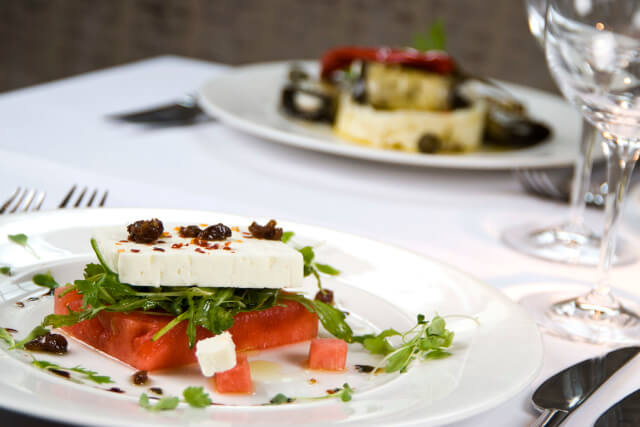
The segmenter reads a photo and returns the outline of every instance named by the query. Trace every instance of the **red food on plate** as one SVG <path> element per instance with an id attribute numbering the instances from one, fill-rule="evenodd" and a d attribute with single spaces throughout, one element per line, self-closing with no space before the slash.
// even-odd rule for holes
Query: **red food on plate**
<path id="1" fill-rule="evenodd" d="M 156 341 L 152 341 L 152 337 L 170 321 L 173 317 L 139 312 L 124 313 L 102 311 L 95 318 L 62 328 L 66 333 L 95 348 L 140 370 L 152 371 L 162 369 L 174 368 L 196 362 L 195 349 L 189 349 L 186 331 L 187 321 L 181 322 Z M 229 330 L 238 351 L 265 349 L 307 340 L 317 337 L 318 327 L 318 319 L 315 313 L 310 312 L 296 301 L 281 301 L 284 306 L 276 306 L 260 311 L 240 313 L 235 316 L 233 327 Z M 55 314 L 67 314 L 68 310 L 79 311 L 82 305 L 82 296 L 73 291 L 59 298 L 66 288 L 56 288 L 54 310 Z M 197 340 L 213 336 L 207 329 L 197 327 Z"/>
<path id="2" fill-rule="evenodd" d="M 345 369 L 348 347 L 347 343 L 341 339 L 333 338 L 316 338 L 311 341 L 308 364 L 310 369 L 315 369 L 335 371 L 340 371 Z"/>
<path id="3" fill-rule="evenodd" d="M 216 388 L 216 391 L 220 393 L 243 393 L 248 394 L 253 391 L 253 385 L 250 372 L 250 366 L 245 354 L 236 354 L 236 366 L 229 370 L 217 373 L 214 376 Z"/>
<path id="4" fill-rule="evenodd" d="M 424 52 L 411 49 L 401 49 L 385 47 L 370 47 L 346 46 L 332 49 L 323 54 L 321 61 L 321 75 L 322 79 L 329 79 L 334 71 L 348 67 L 354 61 L 359 60 L 377 62 L 388 64 L 404 65 L 430 72 L 441 74 L 447 74 L 452 73 L 455 69 L 455 62 L 447 53 L 440 51 L 430 51 Z"/>

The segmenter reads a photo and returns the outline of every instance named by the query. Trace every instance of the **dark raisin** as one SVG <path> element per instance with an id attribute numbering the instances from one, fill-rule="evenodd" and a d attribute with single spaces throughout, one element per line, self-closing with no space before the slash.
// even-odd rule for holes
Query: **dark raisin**
<path id="1" fill-rule="evenodd" d="M 249 230 L 254 237 L 259 239 L 272 240 L 281 240 L 283 232 L 282 228 L 276 228 L 277 222 L 272 219 L 266 225 L 262 226 L 258 224 L 254 221 L 249 227 Z"/>
<path id="2" fill-rule="evenodd" d="M 137 243 L 151 243 L 158 239 L 162 234 L 164 230 L 163 224 L 159 219 L 155 218 L 150 220 L 140 220 L 128 225 L 127 230 L 129 234 L 128 239 Z"/>
<path id="3" fill-rule="evenodd" d="M 53 368 L 48 368 L 48 371 L 65 378 L 69 378 L 71 377 L 70 373 L 66 371 Z"/>
<path id="4" fill-rule="evenodd" d="M 125 392 L 121 389 L 117 387 L 111 387 L 108 391 L 116 393 L 123 393 Z"/>
<path id="5" fill-rule="evenodd" d="M 11 328 L 1 328 L 4 329 L 11 334 L 19 332 L 15 329 Z"/>
<path id="6" fill-rule="evenodd" d="M 163 390 L 161 388 L 157 387 L 152 387 L 148 390 L 156 394 L 161 395 L 163 394 Z"/>
<path id="7" fill-rule="evenodd" d="M 24 302 L 19 301 L 15 303 L 16 306 L 20 308 L 24 308 L 25 306 Z"/>
<path id="8" fill-rule="evenodd" d="M 374 366 L 368 365 L 362 365 L 356 364 L 355 367 L 356 370 L 361 373 L 368 373 L 372 372 L 375 368 Z"/>
<path id="9" fill-rule="evenodd" d="M 323 288 L 317 292 L 314 299 L 328 304 L 333 304 L 334 298 L 334 294 L 332 290 L 326 289 Z"/>
<path id="10" fill-rule="evenodd" d="M 432 134 L 427 133 L 420 138 L 418 142 L 418 150 L 422 153 L 427 153 L 431 154 L 436 153 L 442 148 L 442 143 L 441 139 L 437 136 Z"/>
<path id="11" fill-rule="evenodd" d="M 147 383 L 148 381 L 148 374 L 146 370 L 142 370 L 135 372 L 132 376 L 132 380 L 133 384 L 138 385 L 143 385 Z"/>
<path id="12" fill-rule="evenodd" d="M 24 347 L 30 351 L 35 351 L 52 353 L 57 354 L 62 354 L 66 353 L 68 344 L 66 338 L 59 334 L 48 333 L 48 334 L 40 336 L 26 343 Z"/>
<path id="13" fill-rule="evenodd" d="M 199 233 L 197 237 L 198 239 L 211 241 L 214 240 L 223 240 L 231 236 L 232 233 L 230 228 L 225 225 L 218 223 L 218 224 L 210 226 L 206 228 Z"/>
<path id="14" fill-rule="evenodd" d="M 196 225 L 191 225 L 184 227 L 180 227 L 179 232 L 179 236 L 183 238 L 193 238 L 197 237 L 200 233 L 202 231 L 200 227 Z"/>

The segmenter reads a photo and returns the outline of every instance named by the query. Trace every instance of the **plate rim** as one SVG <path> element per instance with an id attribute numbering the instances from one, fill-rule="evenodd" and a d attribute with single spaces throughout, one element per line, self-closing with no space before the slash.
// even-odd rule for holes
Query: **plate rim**
<path id="1" fill-rule="evenodd" d="M 270 68 L 285 67 L 295 62 L 310 64 L 318 61 L 292 59 L 292 60 L 260 62 L 233 67 L 228 71 L 217 74 L 199 87 L 197 93 L 199 106 L 209 115 L 236 130 L 274 143 L 331 155 L 375 162 L 416 167 L 458 170 L 511 170 L 519 168 L 550 168 L 571 166 L 575 161 L 576 155 L 556 157 L 525 156 L 506 158 L 439 154 L 435 155 L 424 154 L 420 155 L 348 144 L 341 145 L 324 142 L 320 138 L 286 131 L 261 123 L 257 123 L 239 116 L 221 106 L 207 94 L 211 86 L 223 81 L 234 78 L 234 73 L 245 71 L 254 71 L 261 68 Z M 536 92 L 541 96 L 552 98 L 565 102 L 564 98 L 533 88 L 513 83 L 497 80 L 499 84 L 509 87 Z M 576 144 L 580 135 L 576 135 Z"/>
<path id="2" fill-rule="evenodd" d="M 283 218 L 280 221 L 294 227 L 299 226 L 312 229 L 316 232 L 329 232 L 381 245 L 432 264 L 438 266 L 445 272 L 464 277 L 468 283 L 480 288 L 494 298 L 508 305 L 535 326 L 534 320 L 525 310 L 503 292 L 469 273 L 451 264 L 420 253 L 414 250 L 356 234 L 327 227 L 287 220 Z M 496 393 L 493 399 L 459 410 L 454 413 L 443 414 L 440 418 L 427 421 L 431 425 L 440 425 L 464 420 L 474 415 L 480 414 L 496 407 L 515 397 L 532 384 L 542 369 L 544 358 L 544 349 L 541 330 L 535 327 L 536 350 L 539 354 L 535 368 L 520 382 L 512 385 L 508 392 Z M 38 413 L 28 412 L 34 407 L 20 404 L 21 400 L 16 398 L 16 404 L 12 405 L 0 400 L 0 407 L 30 416 L 53 421 L 57 420 L 79 425 L 87 425 L 86 418 L 72 416 L 62 409 Z M 183 213 L 187 215 L 221 215 L 233 217 L 250 218 L 240 214 L 208 210 L 190 209 L 144 208 L 101 208 L 101 212 L 112 212 L 125 215 L 128 211 L 139 215 L 141 212 L 154 213 L 157 217 L 166 212 L 174 214 Z M 16 214 L 0 219 L 0 229 L 12 223 L 14 218 L 38 217 L 34 220 L 46 219 L 49 215 L 59 216 L 78 215 L 82 216 L 94 214 L 96 209 L 85 208 L 70 210 L 57 210 Z M 10 278 L 21 277 L 36 269 L 77 261 L 84 254 L 75 254 L 66 258 L 35 263 L 23 269 Z M 426 420 L 414 419 L 401 421 L 398 425 L 422 425 Z M 107 422 L 98 422 L 101 420 L 91 420 L 91 425 L 111 425 Z M 407 314 L 405 310 L 390 301 L 391 305 Z M 349 424 L 354 420 L 344 420 Z M 379 298 L 385 297 L 374 293 Z M 259 221 L 265 218 L 254 218 Z M 416 407 L 408 410 L 415 411 Z M 375 422 L 375 418 L 369 421 Z"/>

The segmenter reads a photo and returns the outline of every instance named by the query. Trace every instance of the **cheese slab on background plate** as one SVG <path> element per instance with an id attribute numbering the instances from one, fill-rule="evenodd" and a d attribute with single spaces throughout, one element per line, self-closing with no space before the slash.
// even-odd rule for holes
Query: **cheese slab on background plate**
<path id="1" fill-rule="evenodd" d="M 142 244 L 129 241 L 125 225 L 112 228 L 97 230 L 94 234 L 99 249 L 109 267 L 118 274 L 121 282 L 136 286 L 194 286 L 253 288 L 288 288 L 301 286 L 303 278 L 303 257 L 298 251 L 280 241 L 266 240 L 253 238 L 246 228 L 232 227 L 232 236 L 222 241 L 205 241 L 205 246 L 196 244 L 192 238 L 183 238 L 179 236 L 176 227 L 190 224 L 165 224 L 165 234 L 152 244 Z"/>

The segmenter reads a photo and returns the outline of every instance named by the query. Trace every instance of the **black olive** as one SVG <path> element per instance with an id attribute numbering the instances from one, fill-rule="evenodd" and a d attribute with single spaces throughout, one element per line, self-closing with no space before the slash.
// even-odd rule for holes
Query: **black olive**
<path id="1" fill-rule="evenodd" d="M 309 74 L 304 70 L 300 64 L 293 64 L 290 69 L 289 72 L 288 77 L 290 81 L 296 83 L 300 81 L 309 79 Z"/>
<path id="2" fill-rule="evenodd" d="M 286 113 L 304 120 L 312 121 L 333 123 L 336 112 L 336 101 L 332 95 L 309 89 L 305 89 L 293 84 L 289 84 L 284 86 L 281 93 L 281 104 L 283 109 Z M 318 107 L 311 109 L 305 108 L 299 104 L 297 96 L 301 94 L 313 97 L 318 100 Z"/>
<path id="3" fill-rule="evenodd" d="M 420 138 L 418 142 L 418 151 L 422 153 L 426 153 L 431 154 L 436 153 L 441 150 L 442 146 L 442 142 L 440 138 L 433 134 L 427 133 Z"/>
<path id="4" fill-rule="evenodd" d="M 193 238 L 198 236 L 198 235 L 202 230 L 199 226 L 195 225 L 191 225 L 184 227 L 180 227 L 179 232 L 179 236 L 185 238 Z"/>
<path id="5" fill-rule="evenodd" d="M 249 230 L 253 236 L 258 239 L 273 240 L 281 240 L 283 232 L 282 228 L 276 228 L 277 222 L 272 219 L 266 225 L 262 226 L 258 224 L 254 221 L 249 227 Z"/>
<path id="6" fill-rule="evenodd" d="M 38 337 L 26 343 L 24 347 L 30 351 L 35 351 L 52 353 L 57 354 L 62 354 L 66 353 L 68 344 L 66 338 L 59 334 L 49 333 Z"/>
<path id="7" fill-rule="evenodd" d="M 127 226 L 128 236 L 129 240 L 139 243 L 151 243 L 159 238 L 162 234 L 164 230 L 162 222 L 159 219 L 155 218 L 150 220 L 143 220 L 137 221 Z"/>
<path id="8" fill-rule="evenodd" d="M 223 240 L 231 236 L 231 229 L 222 223 L 218 223 L 218 224 L 210 226 L 201 231 L 197 236 L 198 239 L 203 240 L 214 241 Z"/>
<path id="9" fill-rule="evenodd" d="M 488 116 L 487 124 L 485 130 L 485 139 L 489 142 L 501 146 L 518 148 L 530 146 L 540 142 L 548 138 L 551 133 L 550 129 L 542 123 L 530 120 L 520 116 L 516 116 L 496 113 Z"/>
<path id="10" fill-rule="evenodd" d="M 331 290 L 323 288 L 317 292 L 314 298 L 314 300 L 320 301 L 329 304 L 333 304 L 334 298 L 334 294 Z"/>

